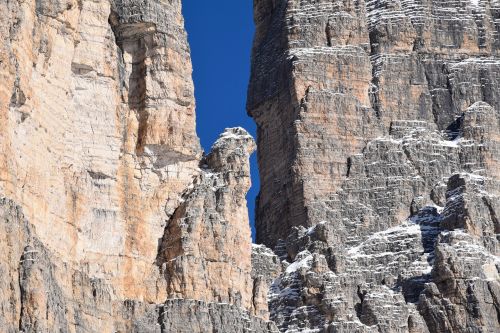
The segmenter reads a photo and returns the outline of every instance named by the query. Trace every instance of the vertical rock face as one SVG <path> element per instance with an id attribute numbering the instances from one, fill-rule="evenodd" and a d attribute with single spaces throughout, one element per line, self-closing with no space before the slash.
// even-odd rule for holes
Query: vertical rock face
<path id="1" fill-rule="evenodd" d="M 247 112 L 257 121 L 262 189 L 257 204 L 257 238 L 263 245 L 251 245 L 245 196 L 250 186 L 249 157 L 256 145 L 242 128 L 226 129 L 206 156 L 202 151 L 195 130 L 195 105 L 189 52 L 179 0 L 4 0 L 0 5 L 0 271 L 0 326 L 4 332 L 465 332 L 500 332 L 500 39 L 499 35 L 500 3 L 496 0 L 375 0 L 254 0 L 256 32 Z"/>
<path id="2" fill-rule="evenodd" d="M 225 131 L 214 145 L 210 154 L 203 159 L 201 175 L 185 193 L 184 201 L 177 209 L 167 224 L 160 249 L 158 262 L 165 274 L 169 293 L 174 297 L 206 300 L 234 304 L 248 309 L 252 309 L 251 249 L 249 224 L 245 196 L 250 186 L 249 156 L 255 149 L 254 139 L 241 127 Z"/>
<path id="3" fill-rule="evenodd" d="M 245 197 L 250 184 L 248 158 L 254 147 L 253 139 L 242 129 L 227 130 L 208 156 L 204 157 L 195 130 L 195 107 L 189 50 L 181 10 L 181 1 L 139 0 L 45 0 L 15 1 L 7 0 L 0 3 L 0 245 L 3 254 L 0 264 L 0 325 L 5 332 L 168 332 L 182 330 L 192 332 L 236 332 L 252 329 L 258 332 L 275 331 L 274 325 L 254 316 L 251 239 Z M 265 302 L 259 310 L 261 318 L 267 317 Z M 201 308 L 195 315 L 189 314 L 194 303 Z"/>
<path id="4" fill-rule="evenodd" d="M 157 301 L 165 297 L 164 288 L 135 288 L 147 275 L 152 287 L 156 285 L 154 262 L 157 250 L 157 241 L 164 227 L 164 222 L 178 204 L 182 192 L 196 174 L 201 151 L 195 131 L 194 102 L 190 63 L 185 61 L 189 54 L 178 0 L 167 4 L 156 2 L 147 3 L 94 1 L 10 1 L 2 5 L 2 21 L 11 26 L 2 45 L 7 58 L 2 64 L 2 71 L 7 75 L 2 86 L 10 94 L 1 99 L 2 121 L 2 192 L 21 206 L 28 219 L 37 229 L 38 236 L 61 260 L 77 262 L 88 267 L 89 274 L 112 280 L 120 297 Z"/>
<path id="5" fill-rule="evenodd" d="M 258 146 L 261 186 L 256 211 L 257 240 L 273 249 L 283 262 L 282 272 L 271 278 L 269 297 L 270 317 L 283 332 L 495 332 L 500 330 L 499 276 L 500 152 L 499 135 L 500 113 L 499 2 L 495 0 L 464 1 L 428 0 L 409 1 L 335 0 L 254 0 L 256 29 L 247 109 L 258 125 Z"/>
<path id="6" fill-rule="evenodd" d="M 365 138 L 376 137 L 382 133 L 376 113 L 370 106 L 369 92 L 372 82 L 372 70 L 369 51 L 370 43 L 366 18 L 366 7 L 363 2 L 305 1 L 255 1 L 257 31 L 255 41 L 252 77 L 249 90 L 248 111 L 258 124 L 259 158 L 262 186 L 257 209 L 258 240 L 274 246 L 277 240 L 286 236 L 286 230 L 293 226 L 311 225 L 333 215 L 316 206 L 327 204 L 318 201 L 333 194 L 332 188 L 337 187 L 348 171 L 347 159 L 351 151 L 360 151 L 364 146 Z"/>

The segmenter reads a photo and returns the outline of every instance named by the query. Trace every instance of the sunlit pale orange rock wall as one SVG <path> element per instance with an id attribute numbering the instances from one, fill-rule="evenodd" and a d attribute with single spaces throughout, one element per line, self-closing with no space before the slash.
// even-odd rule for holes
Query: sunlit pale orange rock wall
<path id="1" fill-rule="evenodd" d="M 0 245 L 7 257 L 1 276 L 13 283 L 0 292 L 3 308 L 0 321 L 26 331 L 78 331 L 77 327 L 103 332 L 141 330 L 139 325 L 158 325 L 162 304 L 169 298 L 188 298 L 212 302 L 226 302 L 239 306 L 243 310 L 252 310 L 251 241 L 245 197 L 249 187 L 248 160 L 252 147 L 242 155 L 240 165 L 247 171 L 232 185 L 221 183 L 227 205 L 220 205 L 210 201 L 199 209 L 218 210 L 222 220 L 214 221 L 213 230 L 201 232 L 208 221 L 202 220 L 197 228 L 183 235 L 196 244 L 213 232 L 213 243 L 201 244 L 197 258 L 214 266 L 200 273 L 205 279 L 190 270 L 176 272 L 176 279 L 194 279 L 193 285 L 203 284 L 203 293 L 173 288 L 173 273 L 165 271 L 158 259 L 168 220 L 177 218 L 186 192 L 194 188 L 199 192 L 201 201 L 207 195 L 196 182 L 206 173 L 200 167 L 202 152 L 195 129 L 195 105 L 190 54 L 181 8 L 181 1 L 85 0 L 47 0 L 9 1 L 0 3 L 0 195 L 5 201 L 4 215 L 6 224 L 16 211 L 23 227 L 5 226 Z M 219 228 L 227 228 L 229 234 L 217 235 Z M 25 260 L 19 258 L 33 253 L 37 256 Z M 12 244 L 15 235 L 19 235 L 19 244 Z M 222 251 L 219 244 L 222 240 L 228 242 Z M 176 256 L 167 250 L 164 256 Z"/>

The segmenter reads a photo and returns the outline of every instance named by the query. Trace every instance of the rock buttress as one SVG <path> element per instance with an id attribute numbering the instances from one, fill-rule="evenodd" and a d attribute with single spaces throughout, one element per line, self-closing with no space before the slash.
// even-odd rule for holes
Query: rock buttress
<path id="1" fill-rule="evenodd" d="M 215 143 L 210 153 L 201 161 L 202 169 L 199 177 L 185 194 L 184 201 L 177 209 L 167 224 L 160 248 L 158 263 L 164 272 L 168 287 L 169 296 L 175 298 L 186 298 L 234 304 L 251 310 L 252 292 L 251 267 L 251 238 L 245 197 L 250 185 L 250 175 L 249 156 L 255 149 L 254 139 L 242 128 L 227 129 Z"/>

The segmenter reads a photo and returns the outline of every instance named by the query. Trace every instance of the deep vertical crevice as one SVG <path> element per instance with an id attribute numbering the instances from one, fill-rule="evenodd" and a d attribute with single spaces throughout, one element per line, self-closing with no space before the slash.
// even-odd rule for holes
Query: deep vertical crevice
<path id="1" fill-rule="evenodd" d="M 143 151 L 148 131 L 148 127 L 149 113 L 147 109 L 147 80 L 148 70 L 146 62 L 148 58 L 148 53 L 152 47 L 153 43 L 152 35 L 156 32 L 156 28 L 154 24 L 150 23 L 132 24 L 122 24 L 116 12 L 111 11 L 108 21 L 115 36 L 115 42 L 121 52 L 120 56 L 123 63 L 123 74 L 120 69 L 120 76 L 122 88 L 126 97 L 126 102 L 131 110 L 135 112 L 138 122 L 138 129 L 136 147 L 136 153 L 140 155 Z"/>
<path id="2" fill-rule="evenodd" d="M 347 160 L 347 166 L 346 177 L 348 178 L 350 176 L 352 164 L 352 157 L 348 157 Z"/>
<path id="3" fill-rule="evenodd" d="M 330 47 L 332 46 L 332 41 L 331 30 L 330 21 L 328 21 L 325 28 L 325 32 L 326 36 L 327 46 Z"/>
<path id="4" fill-rule="evenodd" d="M 165 322 L 164 323 L 165 306 L 163 305 L 159 305 L 158 310 L 158 324 L 160 328 L 160 333 L 166 333 Z"/>
<path id="5" fill-rule="evenodd" d="M 380 81 L 379 77 L 381 73 L 382 69 L 382 60 L 381 56 L 378 51 L 378 43 L 376 35 L 374 32 L 369 32 L 370 50 L 370 60 L 372 67 L 372 78 L 370 84 L 369 97 L 372 109 L 375 111 L 375 114 L 378 119 L 381 119 L 382 115 L 381 114 L 382 111 L 380 97 Z"/>
<path id="6" fill-rule="evenodd" d="M 23 314 L 25 311 L 25 292 L 22 281 L 23 281 L 24 277 L 24 270 L 21 264 L 18 271 L 19 273 L 18 280 L 18 284 L 20 295 L 19 299 L 20 301 L 20 308 L 18 326 L 19 332 L 23 332 L 23 321 L 24 317 Z M 24 256 L 24 250 L 23 253 L 20 258 L 19 262 L 23 263 L 25 254 Z"/>

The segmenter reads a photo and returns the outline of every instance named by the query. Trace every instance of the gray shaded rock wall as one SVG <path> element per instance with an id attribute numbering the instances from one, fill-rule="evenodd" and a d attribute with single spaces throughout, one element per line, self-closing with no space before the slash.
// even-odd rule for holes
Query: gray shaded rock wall
<path id="1" fill-rule="evenodd" d="M 229 333 L 260 332 L 278 333 L 279 332 L 273 323 L 251 316 L 245 311 L 238 307 L 227 304 L 206 303 L 198 301 L 175 300 L 171 300 L 166 302 L 163 308 L 163 318 L 162 329 L 166 332 L 193 333 L 210 333 L 225 332 Z"/>
<path id="2" fill-rule="evenodd" d="M 500 156 L 498 139 L 500 116 L 498 1 L 311 1 L 277 1 L 255 0 L 254 5 L 256 30 L 247 111 L 258 124 L 258 147 L 261 187 L 256 209 L 257 241 L 272 248 L 282 261 L 284 271 L 272 282 L 269 294 L 270 317 L 283 332 L 494 332 L 500 330 L 498 299 L 499 271 L 498 233 Z"/>

